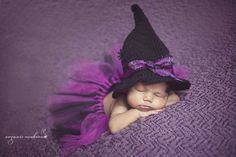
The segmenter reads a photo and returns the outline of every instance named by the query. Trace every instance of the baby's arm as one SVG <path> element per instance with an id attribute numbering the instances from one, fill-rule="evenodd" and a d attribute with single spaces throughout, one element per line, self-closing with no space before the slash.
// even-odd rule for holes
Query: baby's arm
<path id="1" fill-rule="evenodd" d="M 120 98 L 116 100 L 115 105 L 112 111 L 109 122 L 109 128 L 111 132 L 113 134 L 118 132 L 124 128 L 125 128 L 131 123 L 142 117 L 145 117 L 153 114 L 157 114 L 163 110 L 163 109 L 147 111 L 145 112 L 133 108 L 129 110 L 128 109 L 123 100 L 123 98 Z"/>
<path id="2" fill-rule="evenodd" d="M 178 95 L 174 93 L 176 92 L 172 91 L 169 93 L 169 94 L 167 102 L 165 106 L 169 106 L 178 102 L 179 100 L 180 102 L 180 99 Z"/>
<path id="3" fill-rule="evenodd" d="M 111 132 L 112 133 L 116 133 L 120 131 L 121 129 L 125 128 L 131 123 L 142 117 L 148 116 L 152 114 L 155 114 L 161 111 L 162 110 L 155 110 L 146 112 L 142 112 L 137 109 L 133 109 L 135 108 L 128 110 L 128 109 L 123 100 L 123 97 L 121 97 L 117 99 L 114 105 L 114 107 L 111 113 L 111 115 L 109 121 L 109 128 Z M 181 100 L 180 99 L 178 95 L 173 91 L 172 91 L 169 93 L 168 100 L 165 106 L 168 106 L 176 103 Z"/>
<path id="4" fill-rule="evenodd" d="M 111 114 L 109 122 L 109 128 L 112 134 L 116 133 L 122 129 L 126 127 L 131 123 L 135 121 L 139 118 L 139 113 L 137 109 L 132 109 L 128 110 L 127 106 L 125 105 L 123 101 L 123 97 L 121 97 L 117 99 L 114 105 L 114 107 Z"/>

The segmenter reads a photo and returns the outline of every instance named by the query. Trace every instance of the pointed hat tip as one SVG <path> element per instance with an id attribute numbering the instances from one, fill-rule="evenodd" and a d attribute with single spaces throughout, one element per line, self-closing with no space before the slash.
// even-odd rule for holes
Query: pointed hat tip
<path id="1" fill-rule="evenodd" d="M 137 12 L 138 10 L 141 11 L 139 10 L 143 11 L 142 10 L 139 6 L 138 4 L 133 4 L 131 7 L 132 12 Z"/>

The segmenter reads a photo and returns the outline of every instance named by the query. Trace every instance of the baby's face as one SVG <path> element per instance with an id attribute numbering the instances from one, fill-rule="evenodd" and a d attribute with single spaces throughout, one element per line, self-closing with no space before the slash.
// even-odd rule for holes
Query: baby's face
<path id="1" fill-rule="evenodd" d="M 139 82 L 130 89 L 127 94 L 127 101 L 130 106 L 134 108 L 138 109 L 142 111 L 146 111 L 160 109 L 164 107 L 165 107 L 166 101 L 167 103 L 168 94 L 166 91 L 166 90 L 168 86 L 165 82 L 152 84 L 148 84 L 148 85 L 141 82 Z"/>

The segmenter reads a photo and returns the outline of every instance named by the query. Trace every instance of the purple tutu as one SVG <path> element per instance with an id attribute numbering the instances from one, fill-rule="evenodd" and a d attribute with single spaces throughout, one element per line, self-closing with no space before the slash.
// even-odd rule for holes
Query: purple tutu
<path id="1" fill-rule="evenodd" d="M 109 117 L 105 114 L 103 101 L 105 96 L 112 91 L 112 86 L 120 82 L 120 78 L 123 73 L 121 64 L 118 58 L 118 54 L 120 46 L 119 44 L 116 44 L 109 53 L 105 54 L 104 62 L 96 61 L 80 61 L 79 64 L 72 65 L 69 70 L 69 79 L 59 90 L 48 97 L 48 109 L 50 113 L 48 120 L 51 128 L 53 139 L 57 141 L 60 146 L 62 150 L 62 156 L 65 156 L 74 151 L 79 147 L 83 145 L 91 144 L 103 134 L 108 128 Z"/>

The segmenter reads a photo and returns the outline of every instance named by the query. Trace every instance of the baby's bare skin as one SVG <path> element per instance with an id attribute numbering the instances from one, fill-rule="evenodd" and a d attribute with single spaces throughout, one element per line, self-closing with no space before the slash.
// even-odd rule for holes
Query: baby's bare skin
<path id="1" fill-rule="evenodd" d="M 112 98 L 112 93 L 114 92 L 110 92 L 104 99 L 104 110 L 106 114 L 106 115 L 110 116 L 111 113 L 114 106 L 115 101 L 116 100 Z M 168 106 L 172 105 L 178 102 L 180 99 L 178 95 L 176 95 L 174 91 L 171 91 L 168 96 L 168 99 L 166 105 L 165 103 L 165 107 Z"/>
<path id="2" fill-rule="evenodd" d="M 168 94 L 167 92 L 166 94 L 167 84 L 165 83 L 157 83 L 149 85 L 140 82 L 135 85 L 129 89 L 128 93 L 127 91 L 127 96 L 122 96 L 116 99 L 112 99 L 112 92 L 107 95 L 104 100 L 104 109 L 106 114 L 110 117 L 109 122 L 109 128 L 111 132 L 112 133 L 116 133 L 118 132 L 141 117 L 145 117 L 150 115 L 152 114 L 156 114 L 160 112 L 167 106 L 174 104 L 180 100 L 178 96 L 172 91 Z M 128 108 L 131 107 L 131 109 Z"/>
<path id="3" fill-rule="evenodd" d="M 111 92 L 105 97 L 103 103 L 104 101 L 103 105 L 104 103 L 104 110 L 107 116 L 110 116 L 112 109 L 114 105 L 115 99 L 112 98 L 112 93 L 114 92 Z"/>

